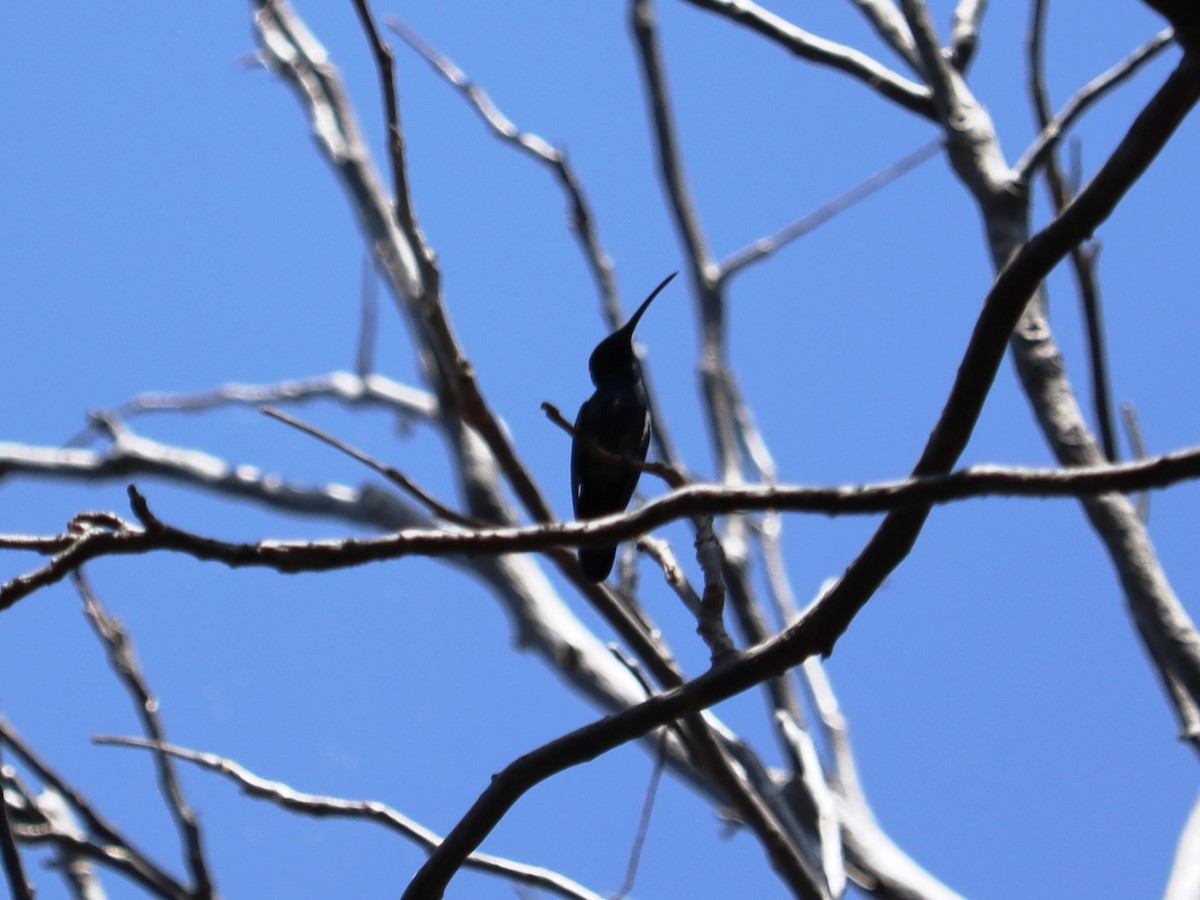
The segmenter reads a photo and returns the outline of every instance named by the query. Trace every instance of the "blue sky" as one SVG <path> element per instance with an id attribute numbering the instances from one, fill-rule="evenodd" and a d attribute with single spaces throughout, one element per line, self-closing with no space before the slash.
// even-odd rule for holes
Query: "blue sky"
<path id="1" fill-rule="evenodd" d="M 205 3 L 151 14 L 137 3 L 59 13 L 13 3 L 0 12 L 6 79 L 0 186 L 5 255 L 0 441 L 59 446 L 82 428 L 87 410 L 112 408 L 141 391 L 203 391 L 225 382 L 271 383 L 353 366 L 363 250 L 346 198 L 314 148 L 297 102 L 273 76 L 245 63 L 254 49 L 247 6 Z M 991 500 L 936 510 L 915 550 L 854 623 L 827 666 L 852 729 L 867 794 L 884 829 L 931 873 L 969 897 L 1152 896 L 1161 891 L 1197 786 L 1193 762 L 1131 628 L 1110 565 L 1077 506 L 1064 501 Z M 510 759 L 599 715 L 531 657 L 514 652 L 511 624 L 480 586 L 441 564 L 414 559 L 320 576 L 288 577 L 160 556 L 96 562 L 88 571 L 107 609 L 127 623 L 173 741 L 223 755 L 303 791 L 382 800 L 443 833 Z M 827 486 L 900 477 L 911 467 L 942 404 L 991 275 L 976 210 L 939 158 L 737 279 L 731 295 L 731 356 L 784 481 Z M 538 410 L 545 399 L 570 414 L 588 393 L 586 356 L 604 333 L 597 300 L 551 177 L 489 136 L 471 111 L 412 54 L 398 47 L 400 86 L 417 212 L 442 265 L 449 314 L 489 396 L 560 517 L 569 516 L 568 440 Z M 663 2 L 658 12 L 688 175 L 713 253 L 721 259 L 815 208 L 935 136 L 930 127 L 839 74 L 813 68 L 683 3 Z M 682 260 L 656 178 L 624 4 L 408 2 L 375 11 L 398 14 L 469 73 L 517 124 L 567 148 L 593 203 L 628 308 Z M 1177 236 L 1194 204 L 1199 130 L 1190 120 L 1098 236 L 1115 398 L 1135 404 L 1152 453 L 1198 444 L 1196 262 Z M 144 753 L 91 746 L 90 734 L 136 734 L 137 724 L 66 584 L 36 594 L 3 614 L 0 708 L 31 742 L 139 842 L 178 873 L 178 852 Z M 245 797 L 214 775 L 185 769 L 184 785 L 206 828 L 217 880 L 225 896 L 395 896 L 423 857 L 404 841 L 365 824 L 303 819 Z M 556 869 L 603 894 L 619 887 L 652 762 L 643 749 L 627 747 L 532 791 L 483 849 Z M 726 835 L 711 806 L 668 778 L 655 813 L 635 897 L 785 896 L 750 835 Z M 247 410 L 137 419 L 139 432 L 306 483 L 362 484 L 376 476 L 305 437 Z M 639 328 L 676 440 L 701 478 L 714 472 L 698 398 L 696 321 L 684 278 L 661 295 Z M 1098 18 L 1087 3 L 1062 2 L 1051 11 L 1049 80 L 1056 105 L 1162 26 L 1137 2 L 1113 4 Z M 971 80 L 1014 162 L 1034 134 L 1023 70 L 1024 4 L 993 4 Z M 156 513 L 178 526 L 229 539 L 344 535 L 344 523 L 291 517 L 139 478 Z M 380 414 L 313 405 L 295 411 L 453 498 L 438 439 L 419 427 L 406 434 Z M 123 481 L 91 485 L 0 480 L 0 533 L 56 533 L 79 510 L 127 511 Z M 854 558 L 873 521 L 788 517 L 787 564 L 802 601 Z M 1006 364 L 963 461 L 1043 465 L 1051 460 Z M 342 71 L 377 157 L 383 159 L 376 79 L 350 4 L 298 6 Z M 1196 486 L 1154 496 L 1150 531 L 1178 594 L 1196 615 Z M 1093 173 L 1179 54 L 1174 48 L 1086 117 L 1079 128 L 1084 174 Z M 643 561 L 641 599 L 692 676 L 707 666 L 693 623 Z M 885 55 L 848 3 L 778 8 L 811 31 Z M 1050 280 L 1054 324 L 1077 387 L 1087 396 L 1077 299 L 1061 271 Z M 416 372 L 405 330 L 384 302 L 377 358 L 380 372 L 410 383 Z M 716 712 L 777 762 L 757 693 L 721 705 Z M 449 897 L 512 897 L 506 883 L 464 873 Z M 35 556 L 0 555 L 0 581 L 35 568 Z M 61 887 L 28 856 L 43 898 Z M 687 533 L 667 529 L 686 561 Z M 135 896 L 113 876 L 110 896 Z M 935 3 L 943 30 L 952 5 Z"/>

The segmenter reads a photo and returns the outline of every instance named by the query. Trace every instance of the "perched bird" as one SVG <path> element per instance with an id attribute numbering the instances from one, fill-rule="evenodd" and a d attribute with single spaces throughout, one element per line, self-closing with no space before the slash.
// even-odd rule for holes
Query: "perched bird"
<path id="1" fill-rule="evenodd" d="M 651 416 L 641 373 L 633 348 L 633 333 L 640 319 L 655 298 L 678 273 L 673 273 L 660 283 L 626 323 L 598 344 L 589 358 L 589 373 L 596 390 L 581 407 L 575 422 L 571 464 L 573 507 L 577 519 L 591 519 L 623 511 L 631 499 L 641 472 L 632 465 L 600 459 L 589 447 L 589 442 L 617 456 L 640 463 L 645 460 L 651 433 Z M 617 550 L 615 546 L 579 548 L 579 560 L 584 576 L 595 582 L 605 580 L 612 568 Z"/>

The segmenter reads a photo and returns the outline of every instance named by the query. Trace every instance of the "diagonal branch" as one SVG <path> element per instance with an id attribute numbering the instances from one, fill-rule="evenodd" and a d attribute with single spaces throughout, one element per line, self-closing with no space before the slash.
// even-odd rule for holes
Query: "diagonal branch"
<path id="1" fill-rule="evenodd" d="M 730 256 L 719 264 L 719 281 L 727 282 L 746 268 L 771 256 L 792 242 L 808 234 L 846 210 L 880 190 L 935 156 L 944 147 L 944 140 L 938 137 L 865 179 L 847 191 L 819 207 L 812 212 L 775 233 Z"/>
<path id="2" fill-rule="evenodd" d="M 988 6 L 988 0 L 959 0 L 954 13 L 950 43 L 951 65 L 959 72 L 966 71 L 974 57 L 978 45 L 980 28 Z"/>
<path id="3" fill-rule="evenodd" d="M 165 733 L 158 714 L 158 699 L 152 695 L 142 674 L 127 633 L 119 621 L 109 616 L 100 604 L 81 569 L 71 577 L 84 603 L 85 612 L 94 629 L 104 644 L 111 667 L 121 680 L 134 703 L 144 731 L 152 743 L 165 741 Z M 198 898 L 212 898 L 216 895 L 204 848 L 204 836 L 194 812 L 185 799 L 171 759 L 166 754 L 156 753 L 155 758 L 160 789 L 179 833 L 193 885 L 192 895 Z"/>
<path id="4" fill-rule="evenodd" d="M 179 759 L 220 775 L 237 785 L 250 797 L 270 802 L 286 810 L 318 818 L 341 818 L 371 822 L 395 832 L 427 850 L 436 849 L 441 840 L 435 833 L 379 801 L 355 801 L 298 791 L 283 782 L 264 779 L 231 759 L 159 741 L 124 737 L 99 736 L 93 739 L 96 744 L 145 749 Z M 600 900 L 600 896 L 556 872 L 484 854 L 474 854 L 464 863 L 467 867 L 505 878 L 515 883 L 541 889 L 568 900 Z"/>
<path id="5" fill-rule="evenodd" d="M 8 802 L 4 795 L 2 782 L 0 782 L 0 862 L 3 866 L 10 894 L 13 900 L 33 900 L 36 892 L 32 884 L 26 876 L 24 867 L 11 826 L 8 811 Z M 0 752 L 0 769 L 3 770 L 3 756 Z M 4 742 L 0 742 L 1 752 Z"/>
<path id="6" fill-rule="evenodd" d="M 897 105 L 925 118 L 933 118 L 933 110 L 929 90 L 902 77 L 860 51 L 811 34 L 749 0 L 686 0 L 693 6 L 718 15 L 760 34 L 799 58 L 840 71 L 860 81 Z"/>
<path id="7" fill-rule="evenodd" d="M 906 22 L 892 0 L 851 0 L 854 4 L 867 19 L 883 42 L 903 59 L 913 71 L 919 73 L 921 68 L 911 33 Z"/>
<path id="8" fill-rule="evenodd" d="M 146 889 L 150 895 L 173 898 L 183 898 L 191 895 L 186 887 L 152 862 L 150 858 L 124 837 L 115 826 L 104 818 L 84 795 L 67 782 L 65 778 L 33 749 L 7 720 L 0 714 L 0 744 L 6 745 L 27 769 L 82 821 L 86 834 L 68 834 L 56 828 L 38 830 L 37 838 L 55 844 L 71 856 L 85 856 L 120 872 Z M 25 833 L 22 838 L 31 841 L 35 836 Z"/>
<path id="9" fill-rule="evenodd" d="M 515 761 L 496 777 L 411 882 L 405 898 L 439 898 L 466 855 L 474 850 L 526 791 L 538 783 L 676 719 L 740 693 L 818 653 L 828 654 L 841 634 L 891 571 L 902 561 L 917 538 L 930 510 L 926 507 L 889 515 L 860 555 L 833 586 L 801 618 L 778 637 L 745 652 L 736 662 L 712 671 L 683 686 L 569 734 Z M 1121 198 L 1147 168 L 1200 97 L 1200 65 L 1185 58 L 1143 110 L 1104 167 L 1058 218 L 1015 253 L 992 286 L 941 417 L 914 471 L 918 475 L 947 470 L 964 450 L 1005 352 L 1007 341 L 1024 307 L 1046 275 L 1069 251 L 1109 216 Z"/>
<path id="10" fill-rule="evenodd" d="M 610 314 L 610 325 L 615 329 L 623 319 L 616 314 L 616 287 L 612 262 L 601 246 L 594 222 L 594 215 L 579 178 L 563 150 L 552 145 L 538 135 L 522 131 L 506 117 L 482 88 L 470 81 L 462 70 L 398 18 L 390 16 L 386 21 L 389 28 L 466 98 L 494 134 L 539 163 L 551 169 L 565 194 L 570 210 L 570 227 L 577 237 Z"/>
<path id="11" fill-rule="evenodd" d="M 1172 44 L 1173 32 L 1169 29 L 1163 30 L 1136 49 L 1126 58 L 1079 89 L 1058 114 L 1051 117 L 1049 107 L 1044 103 L 1045 91 L 1041 49 L 1043 29 L 1042 20 L 1044 0 L 1035 5 L 1035 18 L 1030 30 L 1029 48 L 1031 85 L 1031 93 L 1035 98 L 1041 131 L 1014 168 L 1014 175 L 1020 182 L 1029 182 L 1038 169 L 1046 165 L 1048 157 L 1066 134 L 1089 109 L 1112 90 L 1130 78 Z"/>

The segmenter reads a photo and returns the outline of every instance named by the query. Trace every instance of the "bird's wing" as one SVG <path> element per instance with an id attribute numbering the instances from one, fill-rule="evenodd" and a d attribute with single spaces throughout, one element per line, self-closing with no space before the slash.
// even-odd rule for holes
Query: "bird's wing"
<path id="1" fill-rule="evenodd" d="M 571 458 L 572 501 L 576 518 L 580 518 L 580 499 L 587 466 L 591 458 L 584 442 L 578 436 L 573 439 Z M 589 409 L 593 404 L 593 400 L 589 399 L 582 404 L 578 413 L 574 426 L 576 435 L 587 433 L 587 421 L 589 417 Z"/>

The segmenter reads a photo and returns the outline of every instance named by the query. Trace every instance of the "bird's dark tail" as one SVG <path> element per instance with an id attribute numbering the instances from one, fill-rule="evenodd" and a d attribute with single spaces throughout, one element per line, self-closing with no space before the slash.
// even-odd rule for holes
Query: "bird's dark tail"
<path id="1" fill-rule="evenodd" d="M 617 548 L 613 547 L 591 547 L 579 549 L 579 558 L 580 566 L 585 578 L 597 583 L 606 580 L 614 565 Z"/>

